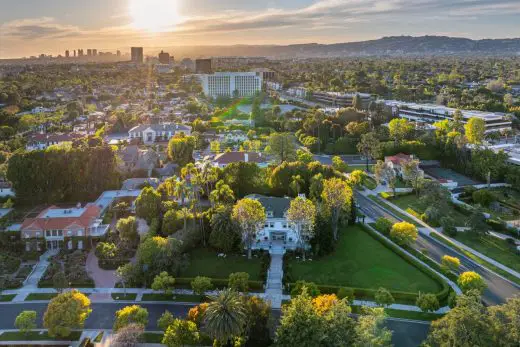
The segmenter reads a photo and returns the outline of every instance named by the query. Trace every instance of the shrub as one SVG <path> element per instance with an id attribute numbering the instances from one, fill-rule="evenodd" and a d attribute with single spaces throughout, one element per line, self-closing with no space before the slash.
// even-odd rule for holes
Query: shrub
<path id="1" fill-rule="evenodd" d="M 140 306 L 136 305 L 126 306 L 119 310 L 115 314 L 116 318 L 114 322 L 113 330 L 117 331 L 122 328 L 131 324 L 138 324 L 144 327 L 148 324 L 148 311 Z"/>
<path id="2" fill-rule="evenodd" d="M 400 223 L 395 223 L 392 227 L 390 231 L 390 236 L 397 244 L 402 245 L 409 245 L 414 242 L 415 242 L 418 236 L 418 232 L 417 228 L 413 224 L 406 222 L 398 222 Z"/>
<path id="3" fill-rule="evenodd" d="M 457 230 L 453 218 L 449 217 L 443 217 L 441 220 L 441 225 L 443 229 L 443 233 L 451 237 L 455 237 L 457 233 Z"/>
<path id="4" fill-rule="evenodd" d="M 174 317 L 169 311 L 165 311 L 160 317 L 157 321 L 157 325 L 162 331 L 166 331 L 169 325 L 173 322 L 174 318 Z"/>
<path id="5" fill-rule="evenodd" d="M 419 297 L 417 299 L 416 304 L 422 311 L 427 312 L 433 312 L 438 310 L 440 306 L 437 297 L 433 294 L 425 294 L 419 293 Z"/>
<path id="6" fill-rule="evenodd" d="M 381 218 L 378 218 L 375 224 L 375 228 L 382 233 L 386 235 L 388 235 L 393 225 L 392 221 L 391 221 L 388 219 L 383 217 L 379 217 Z"/>
<path id="7" fill-rule="evenodd" d="M 232 273 L 229 275 L 228 286 L 230 288 L 240 292 L 247 292 L 248 290 L 249 274 L 244 272 L 235 272 L 237 273 Z"/>
<path id="8" fill-rule="evenodd" d="M 337 293 L 337 297 L 340 299 L 345 299 L 346 297 L 347 302 L 351 303 L 353 302 L 355 298 L 354 293 L 354 289 L 352 288 L 346 287 L 342 287 L 338 289 Z"/>
<path id="9" fill-rule="evenodd" d="M 300 295 L 303 291 L 303 287 L 307 288 L 307 292 L 310 296 L 315 297 L 319 296 L 321 293 L 320 289 L 318 287 L 315 283 L 311 282 L 307 282 L 302 280 L 298 281 L 297 281 L 291 291 L 291 296 L 296 296 Z"/>
<path id="10" fill-rule="evenodd" d="M 386 289 L 382 287 L 380 287 L 377 291 L 375 295 L 375 300 L 378 305 L 384 306 L 388 306 L 394 303 L 396 301 L 395 300 L 390 292 Z"/>
<path id="11" fill-rule="evenodd" d="M 191 286 L 195 294 L 202 295 L 204 295 L 206 291 L 211 290 L 213 287 L 211 280 L 211 278 L 206 277 L 202 276 L 198 276 L 194 278 L 195 279 L 191 282 Z"/>
<path id="12" fill-rule="evenodd" d="M 441 260 L 442 266 L 443 266 L 452 271 L 458 270 L 460 266 L 460 261 L 458 258 L 449 256 L 450 255 L 444 255 Z"/>
<path id="13" fill-rule="evenodd" d="M 474 191 L 472 194 L 472 198 L 473 202 L 482 205 L 480 206 L 488 207 L 492 202 L 496 200 L 496 198 L 495 194 L 490 191 L 485 189 L 481 189 L 481 190 Z"/>

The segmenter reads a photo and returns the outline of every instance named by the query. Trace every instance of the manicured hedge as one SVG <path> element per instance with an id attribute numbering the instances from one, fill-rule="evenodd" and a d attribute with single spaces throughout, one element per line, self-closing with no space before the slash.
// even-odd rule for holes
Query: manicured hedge
<path id="1" fill-rule="evenodd" d="M 228 286 L 229 279 L 225 279 L 211 278 L 211 281 L 215 289 L 222 289 Z M 191 288 L 191 283 L 195 278 L 175 278 L 175 286 L 178 286 L 187 288 Z M 265 284 L 261 281 L 249 281 L 249 291 L 263 291 L 264 287 L 262 286 Z"/>
<path id="2" fill-rule="evenodd" d="M 127 259 L 111 259 L 109 260 L 99 259 L 98 262 L 100 268 L 106 270 L 116 270 L 118 267 L 123 265 L 129 262 L 129 260 Z"/>
<path id="3" fill-rule="evenodd" d="M 95 284 L 93 280 L 88 280 L 90 281 L 76 282 L 71 282 L 71 287 L 74 288 L 95 288 Z M 54 287 L 53 282 L 52 280 L 40 280 L 38 284 L 39 289 L 40 288 L 52 288 Z"/>

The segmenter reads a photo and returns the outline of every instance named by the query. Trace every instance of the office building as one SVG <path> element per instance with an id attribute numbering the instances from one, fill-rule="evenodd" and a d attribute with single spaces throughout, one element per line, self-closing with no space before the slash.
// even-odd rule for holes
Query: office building
<path id="1" fill-rule="evenodd" d="M 93 49 L 92 52 L 93 52 L 93 56 L 97 56 L 98 52 L 97 53 L 97 49 Z"/>
<path id="2" fill-rule="evenodd" d="M 69 58 L 69 50 L 66 50 L 65 53 L 65 57 L 68 58 Z"/>
<path id="3" fill-rule="evenodd" d="M 87 56 L 90 56 L 88 57 L 92 56 L 92 49 L 87 49 Z"/>
<path id="4" fill-rule="evenodd" d="M 84 55 L 83 49 L 78 49 L 78 56 L 81 57 Z"/>
<path id="5" fill-rule="evenodd" d="M 266 68 L 259 68 L 251 70 L 262 74 L 263 81 L 271 81 L 275 79 L 275 73 L 273 70 Z"/>
<path id="6" fill-rule="evenodd" d="M 76 57 L 77 55 L 76 54 L 76 50 L 73 51 L 73 56 Z"/>
<path id="7" fill-rule="evenodd" d="M 160 64 L 169 64 L 170 62 L 170 57 L 169 53 L 162 51 L 161 51 L 158 56 L 158 57 Z"/>
<path id="8" fill-rule="evenodd" d="M 144 60 L 143 49 L 143 47 L 131 47 L 131 61 L 134 63 L 142 64 Z"/>
<path id="9" fill-rule="evenodd" d="M 254 72 L 217 72 L 213 74 L 205 74 L 199 75 L 204 93 L 206 96 L 215 97 L 221 96 L 234 97 L 244 97 L 256 95 L 257 93 L 261 91 L 262 85 L 262 77 L 260 73 Z"/>
<path id="10" fill-rule="evenodd" d="M 195 70 L 197 74 L 211 74 L 212 72 L 212 60 L 210 59 L 196 59 L 195 64 Z"/>
<path id="11" fill-rule="evenodd" d="M 368 104 L 371 100 L 371 95 L 364 93 L 350 93 L 328 92 L 312 92 L 312 99 L 315 101 L 329 106 L 343 108 L 352 106 L 354 98 L 358 95 L 361 97 L 362 103 L 364 108 L 368 107 Z"/>
<path id="12" fill-rule="evenodd" d="M 121 55 L 120 49 L 119 51 L 118 49 L 116 55 L 117 53 L 117 57 L 120 57 Z"/>
<path id="13" fill-rule="evenodd" d="M 392 108 L 392 112 L 393 116 L 407 119 L 411 121 L 421 122 L 431 124 L 444 120 L 452 120 L 456 109 L 434 104 L 420 104 L 397 101 L 389 100 L 391 101 L 385 101 L 385 105 Z M 484 120 L 486 125 L 486 133 L 497 131 L 508 130 L 512 130 L 512 122 L 508 115 L 503 113 L 472 110 L 461 110 L 463 118 L 463 123 L 467 123 L 468 120 L 472 118 L 479 118 Z"/>

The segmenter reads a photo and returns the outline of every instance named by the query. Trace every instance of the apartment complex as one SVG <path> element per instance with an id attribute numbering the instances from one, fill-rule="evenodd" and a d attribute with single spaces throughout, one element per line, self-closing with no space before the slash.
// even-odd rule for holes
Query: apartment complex
<path id="1" fill-rule="evenodd" d="M 364 93 L 351 93 L 329 92 L 324 92 L 316 91 L 312 93 L 312 100 L 329 106 L 343 108 L 352 106 L 354 98 L 358 95 L 360 96 L 364 107 L 368 107 L 368 104 L 371 100 L 371 95 Z"/>
<path id="2" fill-rule="evenodd" d="M 196 59 L 195 62 L 195 70 L 197 74 L 210 74 L 212 71 L 212 60 L 210 59 Z"/>
<path id="3" fill-rule="evenodd" d="M 131 47 L 131 61 L 134 63 L 142 64 L 144 61 L 143 47 Z"/>
<path id="4" fill-rule="evenodd" d="M 420 104 L 397 101 L 391 100 L 393 101 L 385 101 L 385 105 L 391 107 L 393 116 L 407 119 L 413 121 L 422 122 L 432 124 L 446 119 L 451 120 L 456 109 L 434 104 Z M 503 113 L 489 112 L 473 110 L 461 110 L 463 117 L 463 122 L 465 123 L 472 118 L 479 118 L 484 120 L 486 125 L 486 133 L 497 131 L 508 130 L 512 130 L 512 122 L 508 115 Z"/>
<path id="5" fill-rule="evenodd" d="M 254 72 L 215 72 L 217 73 L 199 75 L 204 93 L 206 96 L 213 97 L 223 96 L 232 97 L 243 97 L 252 96 L 261 91 L 262 85 L 262 77 L 260 73 Z"/>

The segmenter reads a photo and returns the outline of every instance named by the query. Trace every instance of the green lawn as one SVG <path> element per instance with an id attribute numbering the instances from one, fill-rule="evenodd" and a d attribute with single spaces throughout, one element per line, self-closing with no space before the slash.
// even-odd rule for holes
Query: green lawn
<path id="1" fill-rule="evenodd" d="M 364 164 L 355 164 L 351 165 L 348 165 L 347 172 L 348 173 L 352 172 L 356 170 L 361 170 L 366 172 L 366 165 Z M 369 172 L 373 172 L 374 164 L 370 164 L 368 166 L 369 168 Z"/>
<path id="2" fill-rule="evenodd" d="M 204 249 L 195 249 L 190 256 L 190 264 L 188 268 L 182 272 L 180 277 L 188 277 L 205 276 L 213 278 L 227 279 L 230 273 L 239 272 L 247 272 L 250 276 L 250 280 L 260 280 L 261 263 L 259 258 L 253 258 L 249 260 L 246 256 L 228 254 L 226 257 L 217 257 L 217 252 L 212 250 Z"/>
<path id="3" fill-rule="evenodd" d="M 42 332 L 37 331 L 33 331 L 26 334 L 24 334 L 18 331 L 8 331 L 10 332 L 5 332 L 0 335 L 0 341 L 21 341 L 25 340 L 32 341 L 55 340 L 70 341 L 78 341 L 81 335 L 81 331 L 75 331 L 71 332 L 70 336 L 65 338 L 50 337 L 46 331 Z"/>
<path id="4" fill-rule="evenodd" d="M 161 343 L 164 334 L 162 333 L 145 332 L 143 335 L 143 341 L 146 343 Z"/>
<path id="5" fill-rule="evenodd" d="M 31 293 L 26 297 L 25 301 L 45 300 L 49 300 L 53 298 L 58 295 L 55 293 Z"/>
<path id="6" fill-rule="evenodd" d="M 470 232 L 458 232 L 455 239 L 461 242 L 479 252 L 489 257 L 514 270 L 520 272 L 520 255 L 516 253 L 513 247 L 505 241 L 489 235 L 478 236 Z"/>
<path id="7" fill-rule="evenodd" d="M 296 280 L 312 281 L 318 284 L 344 286 L 363 288 L 376 288 L 382 287 L 396 291 L 438 293 L 441 289 L 441 285 L 379 242 L 359 227 L 355 226 L 343 230 L 335 252 L 320 259 L 304 262 L 295 260 L 292 264 L 292 277 Z"/>
<path id="8" fill-rule="evenodd" d="M 420 224 L 408 216 L 398 211 L 391 206 L 383 200 L 374 195 L 369 195 L 368 198 L 369 198 L 389 211 L 401 219 L 415 225 L 419 227 L 423 227 Z"/>
<path id="9" fill-rule="evenodd" d="M 408 207 L 421 214 L 427 209 L 427 206 L 421 203 L 420 198 L 413 194 L 408 195 L 401 195 L 391 199 L 390 201 L 405 211 Z M 456 226 L 464 226 L 466 221 L 468 217 L 454 209 L 455 208 L 451 208 L 444 214 L 447 215 L 454 219 Z"/>
<path id="10" fill-rule="evenodd" d="M 166 301 L 187 302 L 191 302 L 198 303 L 202 302 L 203 298 L 203 297 L 198 295 L 182 294 L 177 294 L 173 295 L 169 294 L 143 294 L 142 299 L 142 301 Z"/>
<path id="11" fill-rule="evenodd" d="M 137 295 L 138 294 L 132 293 L 127 293 L 126 295 L 123 293 L 112 293 L 111 295 L 112 299 L 117 300 L 135 300 Z"/>
<path id="12" fill-rule="evenodd" d="M 17 295 L 15 294 L 11 294 L 7 295 L 0 295 L 0 302 L 7 302 L 12 301 L 12 299 Z"/>

